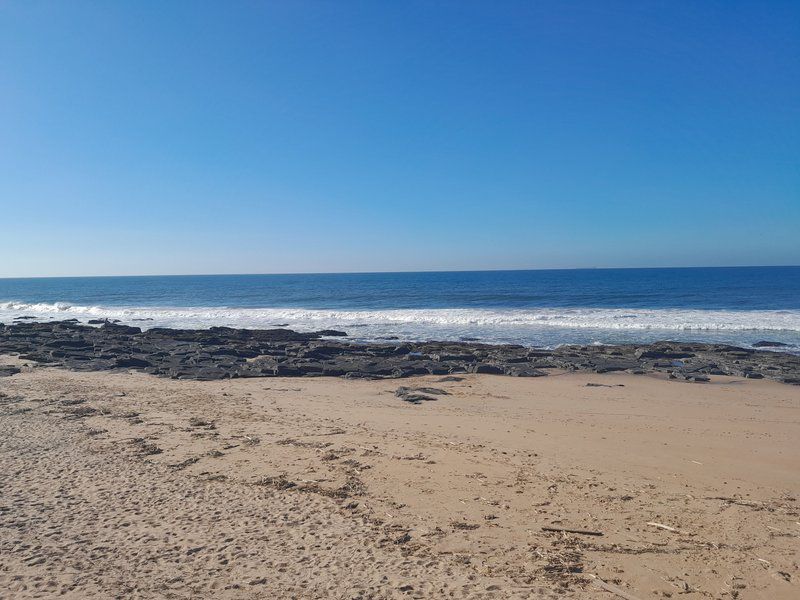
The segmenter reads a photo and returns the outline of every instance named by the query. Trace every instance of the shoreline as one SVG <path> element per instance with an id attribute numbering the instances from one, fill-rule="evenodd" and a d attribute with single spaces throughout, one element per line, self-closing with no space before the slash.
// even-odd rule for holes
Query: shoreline
<path id="1" fill-rule="evenodd" d="M 800 384 L 800 356 L 777 351 L 779 342 L 763 342 L 771 351 L 748 349 L 723 344 L 664 341 L 646 344 L 562 346 L 552 349 L 464 342 L 402 342 L 366 343 L 348 342 L 346 332 L 327 330 L 303 334 L 287 329 L 235 329 L 224 327 L 201 329 L 140 328 L 99 320 L 93 327 L 73 320 L 53 322 L 20 321 L 10 325 L 0 324 L 0 353 L 15 354 L 37 363 L 91 371 L 135 370 L 176 379 L 214 380 L 240 378 L 325 376 L 373 379 L 472 373 L 530 377 L 542 377 L 553 371 L 606 373 L 625 372 L 642 375 L 656 373 L 691 382 L 709 382 L 712 377 L 727 376 L 774 380 L 789 384 Z"/>
<path id="2" fill-rule="evenodd" d="M 109 309 L 100 307 L 70 307 L 43 314 L 4 310 L 0 302 L 0 322 L 11 323 L 28 320 L 47 322 L 74 320 L 87 324 L 109 322 L 149 328 L 205 329 L 215 326 L 243 329 L 289 328 L 304 332 L 325 329 L 342 329 L 362 343 L 376 343 L 398 339 L 405 342 L 429 340 L 476 341 L 492 344 L 516 344 L 551 348 L 559 345 L 649 343 L 665 339 L 681 342 L 717 343 L 752 348 L 751 344 L 766 338 L 782 343 L 800 353 L 800 311 L 764 310 L 654 309 L 598 308 L 591 309 L 435 308 L 355 310 L 330 309 L 210 308 L 194 307 Z"/>
<path id="3" fill-rule="evenodd" d="M 5 355 L 0 360 L 20 370 L 0 380 L 0 477 L 6 503 L 0 514 L 0 586 L 16 598 L 113 596 L 255 598 L 615 598 L 598 580 L 636 598 L 794 599 L 800 575 L 796 559 L 800 482 L 800 408 L 795 387 L 768 381 L 715 376 L 705 385 L 687 385 L 664 374 L 561 372 L 537 379 L 475 375 L 409 377 L 402 381 L 314 377 L 287 377 L 185 381 L 121 371 L 80 371 L 32 365 L 28 360 Z M 408 403 L 399 389 L 426 389 L 427 402 Z"/>

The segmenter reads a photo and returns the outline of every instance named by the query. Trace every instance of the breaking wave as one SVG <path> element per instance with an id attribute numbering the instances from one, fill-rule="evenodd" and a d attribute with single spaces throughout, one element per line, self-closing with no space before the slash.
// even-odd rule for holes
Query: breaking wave
<path id="1" fill-rule="evenodd" d="M 284 324 L 298 328 L 373 327 L 428 328 L 434 330 L 500 328 L 549 328 L 642 331 L 755 331 L 800 332 L 800 310 L 755 310 L 751 311 L 671 309 L 577 308 L 497 309 L 434 308 L 377 310 L 339 310 L 287 308 L 167 307 L 128 307 L 72 305 L 68 303 L 30 303 L 8 301 L 0 303 L 0 321 L 9 322 L 19 316 L 66 319 L 118 319 L 124 322 L 137 322 L 144 328 L 158 326 L 181 327 L 207 327 L 220 325 L 248 328 L 261 328 Z"/>

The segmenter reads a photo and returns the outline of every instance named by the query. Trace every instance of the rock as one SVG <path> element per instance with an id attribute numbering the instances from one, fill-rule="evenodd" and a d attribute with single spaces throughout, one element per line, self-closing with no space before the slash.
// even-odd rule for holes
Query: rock
<path id="1" fill-rule="evenodd" d="M 504 369 L 499 366 L 491 364 L 476 364 L 471 367 L 471 372 L 475 373 L 490 374 L 495 374 L 500 375 L 504 374 Z"/>
<path id="2" fill-rule="evenodd" d="M 772 347 L 789 347 L 789 344 L 784 343 L 775 341 L 761 340 L 763 341 L 758 341 L 752 344 L 753 348 Z"/>
<path id="3" fill-rule="evenodd" d="M 0 365 L 0 377 L 8 377 L 12 376 L 21 372 L 21 370 L 17 367 L 9 365 Z"/>
<path id="4" fill-rule="evenodd" d="M 102 327 L 103 329 L 116 334 L 121 334 L 132 335 L 139 334 L 143 331 L 139 327 L 135 327 L 118 324 L 110 322 L 105 322 Z"/>
<path id="5" fill-rule="evenodd" d="M 390 372 L 391 376 L 396 378 L 407 377 L 418 375 L 427 375 L 432 373 L 425 366 L 407 365 L 402 365 L 397 367 Z"/>
<path id="6" fill-rule="evenodd" d="M 547 373 L 538 369 L 528 366 L 514 366 L 505 369 L 504 373 L 509 376 L 520 377 L 539 377 L 546 376 Z"/>
<path id="7" fill-rule="evenodd" d="M 636 367 L 630 364 L 626 363 L 612 363 L 602 362 L 594 366 L 594 372 L 600 374 L 604 373 L 620 371 L 624 371 Z"/>
<path id="8" fill-rule="evenodd" d="M 730 349 L 726 351 L 727 356 L 734 358 L 749 358 L 750 356 L 755 350 L 740 348 L 733 348 L 735 349 Z"/>
<path id="9" fill-rule="evenodd" d="M 328 337 L 346 337 L 348 334 L 345 332 L 334 330 L 329 330 L 327 329 L 316 332 L 319 336 Z"/>
<path id="10" fill-rule="evenodd" d="M 506 363 L 515 364 L 528 363 L 530 359 L 526 356 L 512 356 L 506 357 L 500 356 L 499 359 Z"/>
<path id="11" fill-rule="evenodd" d="M 304 374 L 303 370 L 297 367 L 292 366 L 283 364 L 279 364 L 275 369 L 274 374 L 277 376 L 282 376 L 286 377 L 295 376 L 300 376 Z"/>
<path id="12" fill-rule="evenodd" d="M 435 401 L 436 398 L 425 394 L 414 391 L 413 388 L 408 388 L 402 387 L 395 391 L 395 395 L 405 401 L 414 404 L 419 404 L 424 401 Z"/>
<path id="13" fill-rule="evenodd" d="M 704 382 L 708 382 L 710 381 L 710 377 L 704 375 L 694 374 L 692 375 L 687 375 L 686 378 L 687 380 L 699 383 Z"/>
<path id="14" fill-rule="evenodd" d="M 153 366 L 149 361 L 140 358 L 132 357 L 120 357 L 115 359 L 115 364 L 117 367 L 128 368 L 132 367 L 141 368 Z"/>
<path id="15" fill-rule="evenodd" d="M 198 330 L 161 328 L 141 329 L 103 320 L 94 327 L 70 321 L 52 321 L 22 320 L 0 328 L 0 354 L 16 354 L 25 360 L 84 371 L 96 371 L 129 368 L 164 377 L 205 380 L 235 377 L 303 377 L 336 376 L 351 378 L 402 378 L 417 375 L 471 373 L 534 377 L 546 375 L 542 368 L 556 368 L 568 371 L 599 372 L 669 373 L 670 377 L 702 382 L 710 375 L 728 375 L 752 378 L 762 377 L 790 383 L 800 379 L 800 356 L 766 350 L 743 349 L 721 344 L 659 342 L 651 345 L 585 346 L 565 346 L 551 350 L 526 348 L 516 345 L 495 345 L 467 342 L 423 342 L 358 344 L 328 338 L 329 331 L 302 333 L 286 329 L 249 330 L 220 327 Z M 437 394 L 416 389 L 409 393 L 432 397 Z"/>
<path id="16" fill-rule="evenodd" d="M 411 387 L 401 386 L 395 391 L 395 395 L 399 397 L 407 395 L 411 393 L 418 393 L 434 395 L 449 395 L 449 393 L 443 389 L 431 387 Z"/>
<path id="17" fill-rule="evenodd" d="M 346 352 L 348 350 L 342 346 L 326 345 L 310 347 L 309 349 L 301 350 L 301 355 L 306 358 L 329 358 Z"/>
<path id="18" fill-rule="evenodd" d="M 83 339 L 57 339 L 45 343 L 44 345 L 49 347 L 60 348 L 85 349 L 92 348 L 92 344 Z"/>
<path id="19" fill-rule="evenodd" d="M 475 358 L 475 354 L 432 354 L 431 359 L 437 362 L 469 361 L 473 361 Z"/>
<path id="20" fill-rule="evenodd" d="M 695 353 L 669 350 L 664 350 L 656 348 L 638 348 L 633 355 L 638 359 L 675 359 L 690 358 L 695 356 Z"/>

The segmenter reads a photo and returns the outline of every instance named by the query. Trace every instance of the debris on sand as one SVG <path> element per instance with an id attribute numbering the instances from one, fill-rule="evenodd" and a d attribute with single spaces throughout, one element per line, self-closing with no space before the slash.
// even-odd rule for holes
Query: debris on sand
<path id="1" fill-rule="evenodd" d="M 159 454 L 163 452 L 163 450 L 155 444 L 147 441 L 143 438 L 136 438 L 132 440 L 132 444 L 137 447 L 137 453 L 142 456 L 147 456 Z"/>
<path id="2" fill-rule="evenodd" d="M 439 388 L 429 387 L 413 387 L 401 386 L 395 391 L 395 395 L 405 401 L 414 404 L 419 404 L 424 401 L 433 401 L 437 399 L 432 396 L 437 395 L 449 395 L 448 392 Z"/>

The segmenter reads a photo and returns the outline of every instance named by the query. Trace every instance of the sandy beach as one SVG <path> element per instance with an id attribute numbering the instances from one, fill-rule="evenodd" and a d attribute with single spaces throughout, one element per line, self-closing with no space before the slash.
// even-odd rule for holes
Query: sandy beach
<path id="1" fill-rule="evenodd" d="M 335 378 L 275 378 L 201 382 L 171 380 L 140 373 L 81 372 L 29 366 L 19 358 L 4 356 L 0 363 L 22 367 L 18 374 L 0 379 L 0 597 L 5 598 L 267 598 L 648 598 L 791 599 L 800 595 L 800 500 L 800 393 L 797 387 L 771 381 L 713 377 L 708 384 L 669 380 L 664 375 L 565 373 L 536 379 L 473 374 L 372 381 Z M 406 402 L 395 393 L 398 387 L 435 387 L 419 405 Z"/>
<path id="2" fill-rule="evenodd" d="M 0 239 L 0 600 L 800 600 L 800 118 L 800 1 L 792 2 L 84 2 L 1 2 L 0 194 L 4 226 Z"/>

